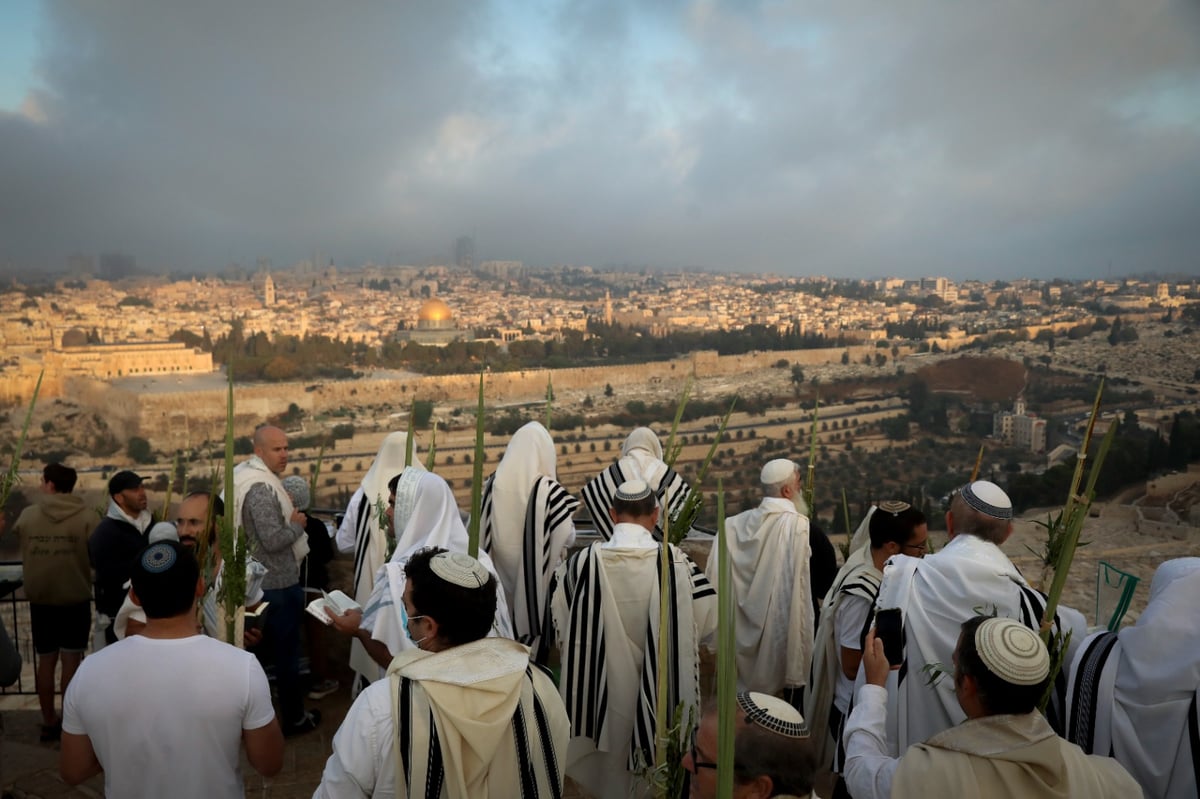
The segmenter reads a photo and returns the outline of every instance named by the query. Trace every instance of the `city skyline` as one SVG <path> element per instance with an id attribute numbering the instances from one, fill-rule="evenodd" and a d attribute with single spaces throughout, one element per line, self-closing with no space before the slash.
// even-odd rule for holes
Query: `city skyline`
<path id="1" fill-rule="evenodd" d="M 1200 232 L 1193 220 L 1200 193 L 1200 9 L 1186 2 L 1007 6 L 745 4 L 469 3 L 356 11 L 293 3 L 201 4 L 167 8 L 117 2 L 82 4 L 20 0 L 0 14 L 0 175 L 0 267 L 9 275 L 63 269 L 72 254 L 127 253 L 147 272 L 217 270 L 264 256 L 283 266 L 320 252 L 340 265 L 452 262 L 457 237 L 473 236 L 477 260 L 512 260 L 538 266 L 578 264 L 845 277 L 948 275 L 959 280 L 1198 273 Z"/>

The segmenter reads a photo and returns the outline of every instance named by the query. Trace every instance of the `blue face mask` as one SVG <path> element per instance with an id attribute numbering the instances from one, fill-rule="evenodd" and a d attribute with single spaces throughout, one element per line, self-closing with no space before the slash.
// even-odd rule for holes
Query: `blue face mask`
<path id="1" fill-rule="evenodd" d="M 402 602 L 400 607 L 403 627 L 407 636 L 411 642 L 419 648 L 421 644 L 428 636 L 419 639 L 414 639 L 409 628 L 410 621 L 426 617 L 423 615 L 416 615 L 409 618 L 405 604 Z"/>

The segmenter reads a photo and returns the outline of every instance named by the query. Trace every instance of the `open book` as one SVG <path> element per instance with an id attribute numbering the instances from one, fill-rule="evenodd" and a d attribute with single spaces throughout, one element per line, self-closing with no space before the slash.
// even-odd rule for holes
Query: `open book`
<path id="1" fill-rule="evenodd" d="M 327 608 L 331 614 L 339 616 L 350 610 L 356 609 L 361 610 L 361 605 L 339 589 L 328 593 L 322 591 L 322 597 L 315 599 L 306 606 L 306 610 L 315 617 L 327 625 L 331 623 L 326 613 Z"/>

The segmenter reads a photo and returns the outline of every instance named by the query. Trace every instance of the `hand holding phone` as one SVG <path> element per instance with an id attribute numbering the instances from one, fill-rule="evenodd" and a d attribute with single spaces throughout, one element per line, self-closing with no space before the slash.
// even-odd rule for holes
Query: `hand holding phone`
<path id="1" fill-rule="evenodd" d="M 878 640 L 882 641 L 885 655 L 889 664 L 895 668 L 903 662 L 903 620 L 900 608 L 878 610 L 875 617 L 875 635 Z"/>

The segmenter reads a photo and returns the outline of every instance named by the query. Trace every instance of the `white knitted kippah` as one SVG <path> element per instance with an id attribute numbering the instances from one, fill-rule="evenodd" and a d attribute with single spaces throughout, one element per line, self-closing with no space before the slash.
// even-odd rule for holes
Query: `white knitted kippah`
<path id="1" fill-rule="evenodd" d="M 792 738 L 808 737 L 809 733 L 807 725 L 799 711 L 783 699 L 763 693 L 742 691 L 737 693 L 736 698 L 739 706 L 745 714 L 746 720 L 780 735 Z"/>
<path id="2" fill-rule="evenodd" d="M 480 561 L 464 553 L 456 552 L 440 552 L 430 560 L 430 567 L 433 572 L 442 579 L 457 586 L 472 589 L 480 588 L 488 582 L 490 574 Z"/>
<path id="3" fill-rule="evenodd" d="M 150 529 L 147 535 L 147 544 L 153 544 L 162 541 L 170 540 L 178 542 L 179 538 L 176 526 L 170 522 L 163 521 L 155 523 Z"/>
<path id="4" fill-rule="evenodd" d="M 961 495 L 966 503 L 975 510 L 985 515 L 999 519 L 1013 519 L 1013 510 L 1011 501 L 1007 494 L 997 485 L 989 481 L 980 480 L 968 484 L 961 489 Z"/>
<path id="5" fill-rule="evenodd" d="M 1007 683 L 1024 686 L 1035 685 L 1043 681 L 1049 674 L 1050 663 L 1048 651 L 1038 635 L 1031 629 L 1013 619 L 992 618 L 983 622 L 976 630 L 975 643 L 979 655 L 987 669 Z"/>
<path id="6" fill-rule="evenodd" d="M 791 478 L 797 469 L 796 465 L 790 460 L 786 459 L 775 459 L 768 462 L 761 470 L 760 480 L 763 485 L 776 485 L 784 482 Z"/>
<path id="7" fill-rule="evenodd" d="M 651 491 L 647 483 L 641 480 L 630 480 L 624 482 L 619 486 L 615 495 L 615 499 L 626 501 L 638 501 L 651 496 Z"/>

